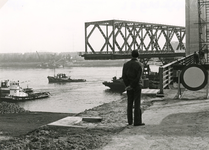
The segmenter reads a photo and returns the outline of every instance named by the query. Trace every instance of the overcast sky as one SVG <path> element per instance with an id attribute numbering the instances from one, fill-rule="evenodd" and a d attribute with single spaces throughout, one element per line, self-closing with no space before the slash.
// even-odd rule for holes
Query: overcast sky
<path id="1" fill-rule="evenodd" d="M 170 25 L 185 26 L 185 0 L 0 0 L 0 53 L 15 52 L 33 52 L 40 51 L 51 52 L 70 52 L 77 51 L 84 52 L 85 45 L 84 40 L 84 23 L 86 22 L 106 20 L 112 20 L 112 19 L 133 21 L 165 24 Z"/>

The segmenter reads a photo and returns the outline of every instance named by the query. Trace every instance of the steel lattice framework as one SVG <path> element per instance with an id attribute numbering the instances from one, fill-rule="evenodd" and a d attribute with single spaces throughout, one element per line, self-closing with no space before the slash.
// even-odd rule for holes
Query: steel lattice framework
<path id="1" fill-rule="evenodd" d="M 209 61 L 208 49 L 209 41 L 209 0 L 198 0 L 198 17 L 199 21 L 198 19 L 199 29 L 199 52 L 200 54 L 202 50 L 205 54 L 207 54 L 206 60 L 207 64 Z"/>
<path id="2" fill-rule="evenodd" d="M 88 59 L 120 59 L 129 58 L 131 50 L 138 50 L 143 58 L 144 56 L 148 57 L 168 57 L 181 56 L 185 56 L 185 50 L 186 50 L 184 42 L 185 38 L 185 27 L 168 25 L 147 23 L 139 22 L 128 21 L 118 20 L 108 20 L 104 21 L 86 22 L 85 25 L 85 53 L 80 55 Z M 180 52 L 178 50 L 184 50 Z"/>

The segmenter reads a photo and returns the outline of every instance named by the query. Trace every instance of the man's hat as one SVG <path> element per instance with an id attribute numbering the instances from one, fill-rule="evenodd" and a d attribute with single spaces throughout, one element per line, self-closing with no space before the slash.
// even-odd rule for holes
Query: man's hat
<path id="1" fill-rule="evenodd" d="M 132 57 L 137 58 L 139 55 L 138 50 L 133 50 L 131 54 Z"/>

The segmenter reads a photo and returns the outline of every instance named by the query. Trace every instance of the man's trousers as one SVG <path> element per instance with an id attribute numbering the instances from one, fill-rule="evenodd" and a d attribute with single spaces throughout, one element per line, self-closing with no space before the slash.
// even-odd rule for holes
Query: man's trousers
<path id="1" fill-rule="evenodd" d="M 128 123 L 129 125 L 133 124 L 133 102 L 134 104 L 134 125 L 137 125 L 142 124 L 142 114 L 140 106 L 141 108 L 141 87 L 139 87 L 139 86 L 134 89 L 130 90 L 127 91 L 128 100 L 127 101 L 127 115 Z"/>

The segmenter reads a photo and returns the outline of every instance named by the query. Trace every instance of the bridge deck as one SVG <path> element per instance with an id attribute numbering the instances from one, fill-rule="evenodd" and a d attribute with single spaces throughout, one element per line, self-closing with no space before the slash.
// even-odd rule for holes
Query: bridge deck
<path id="1" fill-rule="evenodd" d="M 80 56 L 84 57 L 85 60 L 98 60 L 115 59 L 129 59 L 131 58 L 131 54 L 129 53 L 114 53 L 116 54 L 110 53 L 111 54 L 107 53 L 81 53 Z M 157 53 L 151 52 L 153 53 L 140 53 L 139 58 L 160 58 L 158 57 L 166 58 L 171 57 L 169 58 L 178 57 L 185 57 L 185 53 L 184 52 L 180 52 L 172 53 L 174 52 L 167 53 L 169 52 L 162 53 L 164 52 Z"/>

